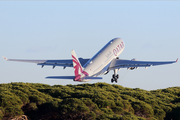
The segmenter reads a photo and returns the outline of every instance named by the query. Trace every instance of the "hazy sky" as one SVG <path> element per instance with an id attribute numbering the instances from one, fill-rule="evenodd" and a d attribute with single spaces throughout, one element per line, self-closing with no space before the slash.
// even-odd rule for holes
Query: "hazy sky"
<path id="1" fill-rule="evenodd" d="M 134 1 L 102 1 L 81 1 L 77 2 L 69 1 L 55 1 L 51 2 L 47 1 L 28 1 L 24 2 L 20 1 L 16 2 L 10 1 L 0 1 L 0 55 L 8 58 L 21 59 L 71 59 L 71 50 L 74 49 L 78 57 L 90 58 L 110 40 L 114 38 L 119 37 L 123 39 L 126 45 L 124 51 L 119 57 L 123 59 L 131 59 L 136 58 L 137 60 L 160 61 L 176 60 L 180 55 L 180 1 Z M 120 78 L 117 84 L 126 87 L 135 88 L 139 88 L 147 90 L 153 90 L 176 86 L 180 86 L 180 61 L 175 64 L 151 67 L 146 70 L 145 68 L 140 68 L 137 70 L 128 71 L 127 69 L 121 69 L 119 72 Z M 0 83 L 20 82 L 39 83 L 43 83 L 52 85 L 59 84 L 65 85 L 68 84 L 83 84 L 69 80 L 62 80 L 44 79 L 48 76 L 61 76 L 73 75 L 73 68 L 67 68 L 64 70 L 60 66 L 53 69 L 50 67 L 44 67 L 43 69 L 35 64 L 29 63 L 11 62 L 7 62 L 2 58 L 0 61 Z M 103 76 L 103 80 L 94 80 L 87 83 L 105 82 L 109 84 L 113 72 L 111 72 Z"/>

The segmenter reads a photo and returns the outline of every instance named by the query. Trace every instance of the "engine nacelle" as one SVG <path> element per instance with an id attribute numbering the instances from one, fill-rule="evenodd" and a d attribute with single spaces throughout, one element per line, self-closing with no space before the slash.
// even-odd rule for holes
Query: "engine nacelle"
<path id="1" fill-rule="evenodd" d="M 129 67 L 128 70 L 133 70 L 137 67 Z"/>
<path id="2" fill-rule="evenodd" d="M 138 69 L 140 67 L 130 67 L 126 69 L 130 70 L 134 70 L 135 68 Z M 132 59 L 130 60 L 132 61 L 136 61 L 138 60 L 134 58 Z"/>
<path id="3" fill-rule="evenodd" d="M 134 58 L 132 59 L 130 60 L 132 61 L 136 61 L 138 60 Z"/>

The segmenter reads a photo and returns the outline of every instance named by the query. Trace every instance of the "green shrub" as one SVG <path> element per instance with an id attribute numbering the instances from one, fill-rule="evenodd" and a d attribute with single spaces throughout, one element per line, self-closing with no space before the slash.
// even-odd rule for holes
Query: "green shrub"
<path id="1" fill-rule="evenodd" d="M 123 101 L 117 100 L 115 102 L 116 106 L 123 107 L 124 106 L 122 102 Z"/>
<path id="2" fill-rule="evenodd" d="M 107 108 L 101 108 L 102 111 L 107 114 L 113 114 L 113 111 L 111 109 Z"/>
<path id="3" fill-rule="evenodd" d="M 156 108 L 154 111 L 155 117 L 159 120 L 163 120 L 166 115 L 165 111 L 162 109 Z"/>
<path id="4" fill-rule="evenodd" d="M 15 96 L 18 96 L 24 104 L 29 102 L 29 98 L 28 95 L 19 90 L 12 90 L 13 93 L 17 95 Z"/>
<path id="5" fill-rule="evenodd" d="M 94 102 L 98 105 L 99 108 L 106 108 L 108 106 L 115 106 L 115 105 L 114 101 L 106 99 L 98 99 Z"/>
<path id="6" fill-rule="evenodd" d="M 122 116 L 120 120 L 138 120 L 138 118 L 131 113 L 127 112 L 125 112 L 123 116 Z"/>
<path id="7" fill-rule="evenodd" d="M 154 112 L 151 106 L 148 104 L 142 101 L 137 101 L 139 102 L 134 102 L 133 101 L 132 106 L 135 112 L 135 115 L 143 117 L 148 118 L 152 117 L 154 114 Z"/>
<path id="8" fill-rule="evenodd" d="M 0 107 L 0 120 L 3 118 L 5 111 L 3 107 Z"/>
<path id="9" fill-rule="evenodd" d="M 43 98 L 36 95 L 33 95 L 29 97 L 30 101 L 33 102 L 34 102 L 38 105 L 40 105 L 46 102 L 47 101 Z"/>
<path id="10" fill-rule="evenodd" d="M 134 110 L 131 105 L 127 100 L 124 100 L 122 101 L 123 105 L 124 111 L 134 113 Z"/>
<path id="11" fill-rule="evenodd" d="M 18 116 L 24 114 L 21 108 L 19 107 L 21 106 L 10 106 L 6 108 L 5 111 L 5 115 L 9 116 L 10 117 Z"/>
<path id="12" fill-rule="evenodd" d="M 79 99 L 75 98 L 67 98 L 63 100 L 61 104 L 62 104 L 61 107 L 62 111 L 66 113 L 79 112 L 89 112 L 89 108 Z"/>
<path id="13" fill-rule="evenodd" d="M 38 108 L 36 105 L 36 103 L 31 102 L 33 103 L 29 103 L 28 108 L 29 106 L 29 109 L 33 110 L 37 110 Z"/>
<path id="14" fill-rule="evenodd" d="M 96 118 L 96 113 L 92 112 L 94 111 L 89 111 L 91 112 L 85 116 L 85 119 L 88 120 L 95 120 Z"/>
<path id="15" fill-rule="evenodd" d="M 111 108 L 115 114 L 122 114 L 124 110 L 123 109 L 122 107 L 116 106 Z"/>
<path id="16" fill-rule="evenodd" d="M 179 115 L 180 113 L 180 87 L 175 87 L 150 91 L 143 90 L 138 88 L 132 89 L 123 87 L 119 85 L 103 83 L 88 84 L 70 85 L 65 86 L 61 85 L 56 85 L 52 86 L 43 84 L 29 83 L 10 83 L 6 84 L 0 84 L 0 119 L 4 119 L 10 117 L 22 115 L 23 111 L 32 119 L 85 119 L 89 120 L 93 119 L 102 120 L 100 119 L 121 120 L 142 120 L 146 119 L 151 120 L 156 120 L 180 119 Z"/>
<path id="17" fill-rule="evenodd" d="M 0 106 L 4 107 L 16 105 L 22 105 L 23 104 L 19 97 L 18 97 L 10 92 L 8 91 L 3 91 L 5 92 L 1 92 L 0 95 Z"/>

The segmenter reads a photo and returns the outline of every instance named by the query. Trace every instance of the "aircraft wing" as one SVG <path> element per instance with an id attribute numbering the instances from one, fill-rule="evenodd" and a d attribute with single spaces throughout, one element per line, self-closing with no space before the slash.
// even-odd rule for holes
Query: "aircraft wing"
<path id="1" fill-rule="evenodd" d="M 61 66 L 65 68 L 66 67 L 73 67 L 73 64 L 72 59 L 60 60 L 32 60 L 18 59 L 8 59 L 4 57 L 3 58 L 7 61 L 12 61 L 23 62 L 36 63 L 37 65 L 41 65 L 42 67 L 45 66 L 53 66 L 53 68 L 56 66 Z M 82 65 L 83 66 L 89 59 L 78 58 L 80 62 Z"/>
<path id="2" fill-rule="evenodd" d="M 111 63 L 109 67 L 109 70 L 112 70 L 122 68 L 134 68 L 143 67 L 147 67 L 161 65 L 176 63 L 178 60 L 178 59 L 175 61 L 161 61 L 163 62 L 157 61 L 158 62 L 152 61 L 140 61 L 126 60 L 118 59 L 114 59 Z"/>

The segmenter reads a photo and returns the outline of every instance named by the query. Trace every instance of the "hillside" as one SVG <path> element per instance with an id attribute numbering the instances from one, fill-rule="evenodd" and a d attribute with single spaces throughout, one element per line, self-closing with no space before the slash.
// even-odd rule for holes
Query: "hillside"
<path id="1" fill-rule="evenodd" d="M 59 120 L 63 119 L 70 120 L 80 119 L 85 120 L 91 120 L 95 119 L 100 120 L 104 119 L 117 120 L 164 120 L 162 119 L 169 120 L 171 119 L 176 120 L 180 120 L 180 87 L 175 87 L 150 91 L 143 90 L 138 88 L 134 89 L 123 87 L 119 85 L 113 85 L 105 83 L 88 84 L 74 85 L 66 85 L 68 86 L 56 85 L 52 86 L 44 84 L 24 83 L 10 83 L 8 84 L 0 84 L 0 119 L 5 120 L 11 118 L 17 118 L 22 115 L 26 115 L 30 120 Z"/>

